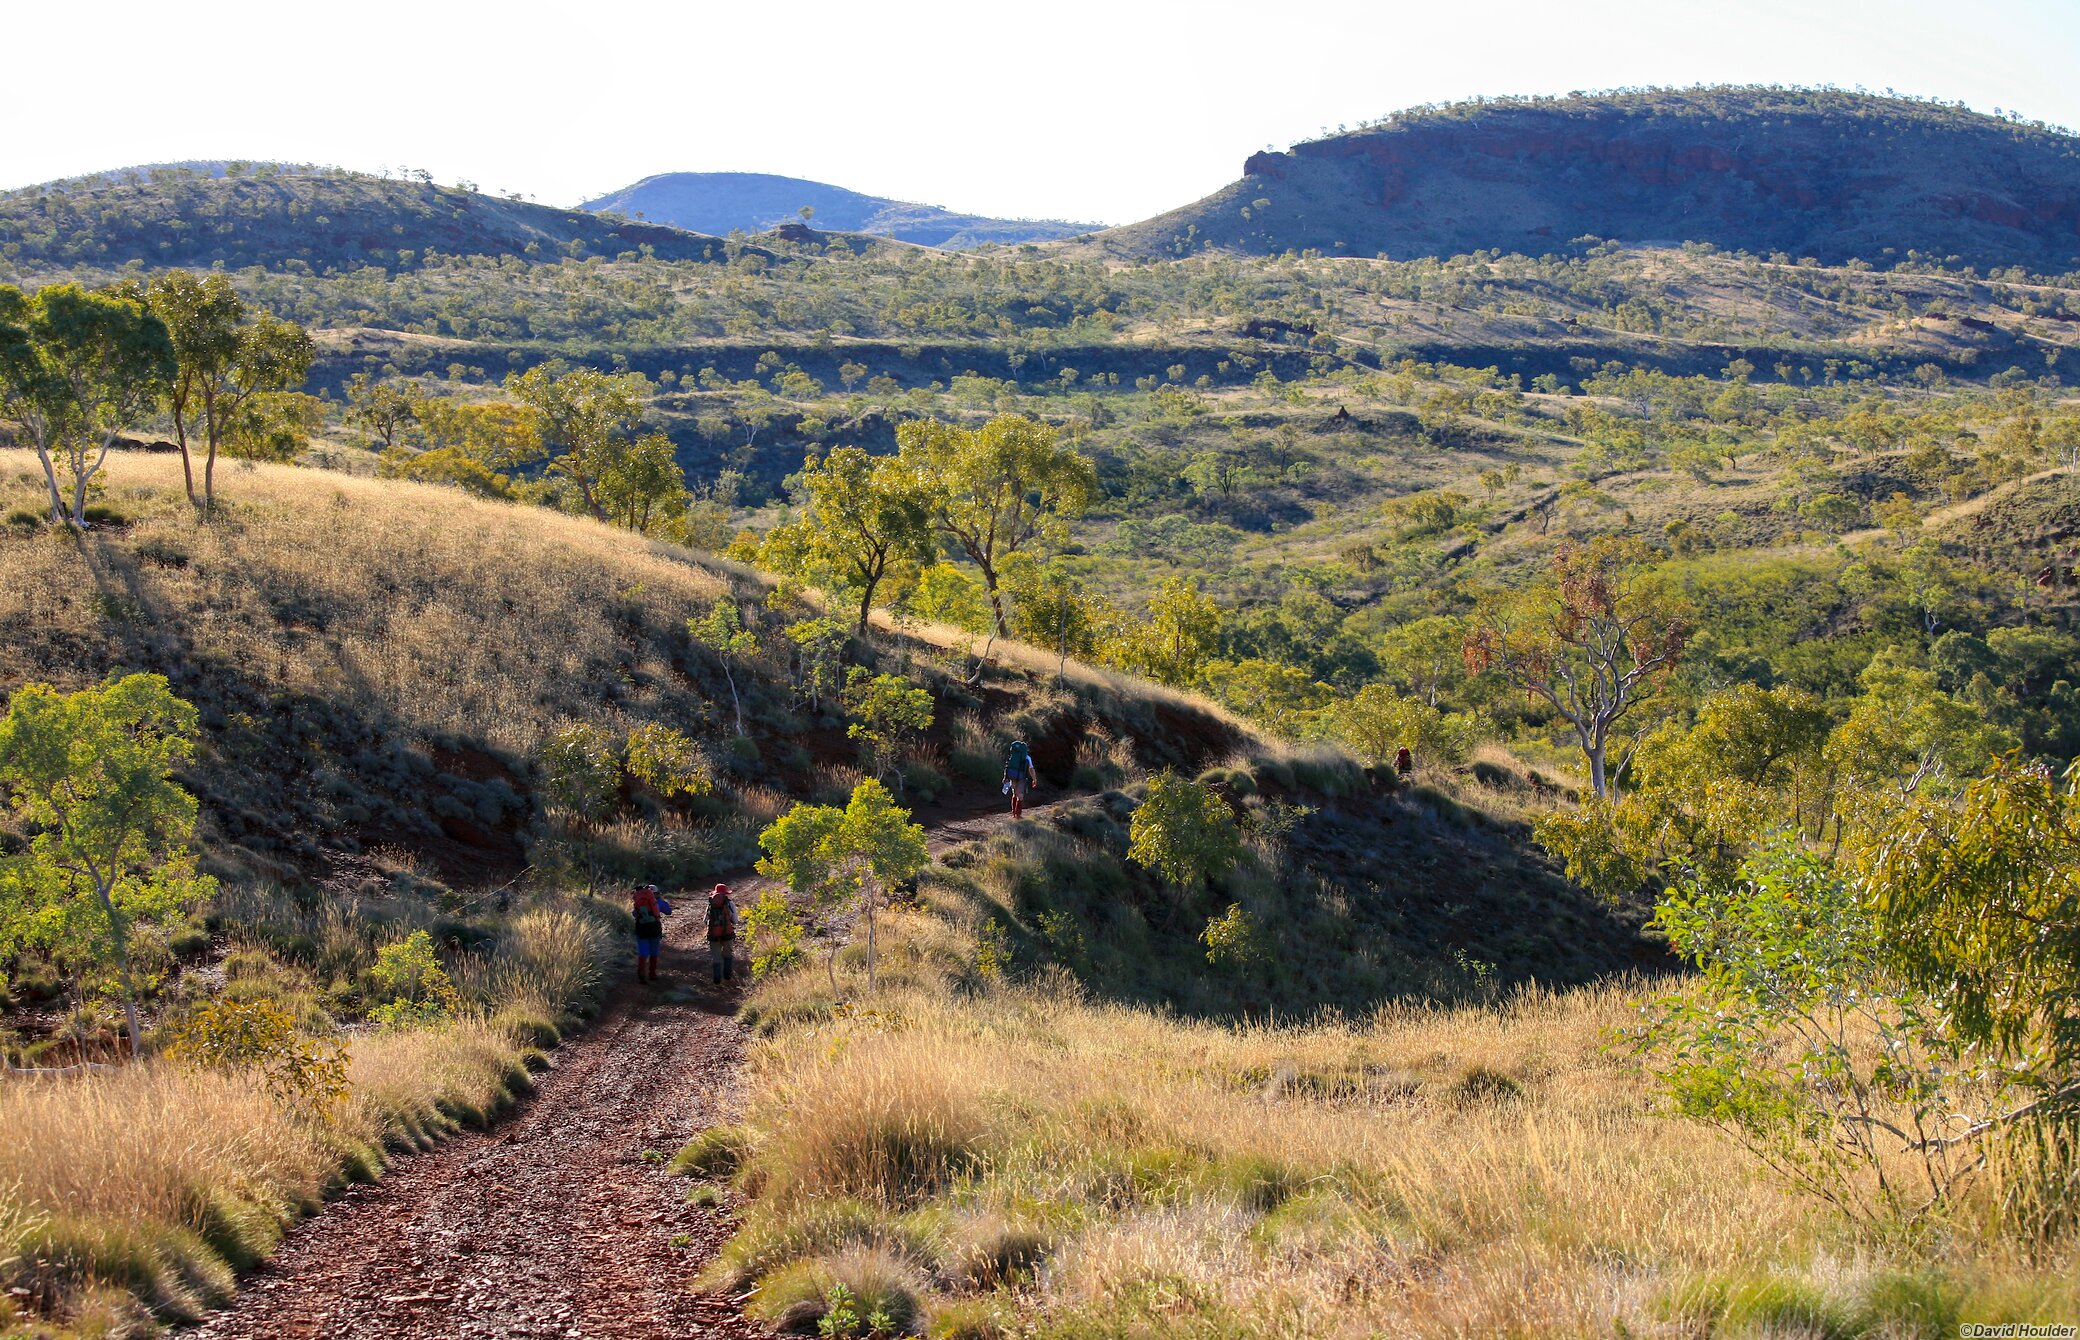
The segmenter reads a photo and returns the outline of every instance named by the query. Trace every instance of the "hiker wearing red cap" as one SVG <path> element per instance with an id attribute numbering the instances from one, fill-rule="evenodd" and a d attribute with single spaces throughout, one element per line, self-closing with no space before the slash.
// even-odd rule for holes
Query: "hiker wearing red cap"
<path id="1" fill-rule="evenodd" d="M 736 912 L 730 900 L 731 892 L 727 884 L 717 884 L 710 894 L 708 912 L 708 938 L 714 983 L 718 985 L 733 978 L 732 952 L 736 926 Z"/>
<path id="2" fill-rule="evenodd" d="M 637 982 L 654 982 L 658 974 L 657 964 L 663 936 L 663 917 L 670 915 L 673 909 L 668 901 L 662 898 L 656 885 L 647 883 L 632 891 L 632 915 L 637 953 Z"/>

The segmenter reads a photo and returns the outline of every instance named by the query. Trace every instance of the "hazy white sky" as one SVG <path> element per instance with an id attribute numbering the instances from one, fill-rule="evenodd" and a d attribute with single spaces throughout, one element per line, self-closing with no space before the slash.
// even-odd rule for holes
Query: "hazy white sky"
<path id="1" fill-rule="evenodd" d="M 1916 93 L 2080 127 L 2080 0 L 1372 0 L 994 3 L 642 0 L 545 6 L 418 0 L 315 4 L 305 0 L 0 0 L 0 186 L 15 186 L 117 166 L 191 158 L 268 158 L 372 170 L 403 166 L 568 205 L 654 173 L 681 170 L 769 171 L 986 214 L 1125 223 L 1192 200 L 1235 178 L 1246 154 L 1413 104 L 1468 96 L 1701 82 L 1828 83 Z"/>

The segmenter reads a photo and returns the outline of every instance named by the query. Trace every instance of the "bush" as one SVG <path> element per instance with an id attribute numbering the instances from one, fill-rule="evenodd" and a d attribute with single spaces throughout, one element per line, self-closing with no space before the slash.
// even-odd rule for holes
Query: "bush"
<path id="1" fill-rule="evenodd" d="M 789 966 L 801 957 L 800 944 L 807 931 L 781 891 L 768 886 L 744 913 L 742 929 L 750 957 L 750 966 L 754 979 L 762 979 Z"/>
<path id="2" fill-rule="evenodd" d="M 382 947 L 368 973 L 372 984 L 385 1000 L 369 1012 L 369 1019 L 385 1029 L 413 1027 L 440 1022 L 450 1017 L 460 1004 L 460 996 L 436 954 L 431 936 L 425 930 L 415 930 L 405 939 Z"/>
<path id="3" fill-rule="evenodd" d="M 256 1076 L 276 1102 L 327 1121 L 347 1095 L 345 1050 L 341 1045 L 300 1038 L 293 1017 L 271 1000 L 237 1000 L 220 997 L 201 1003 L 174 1024 L 167 1055 L 183 1064 Z"/>
<path id="4" fill-rule="evenodd" d="M 1210 790 L 1166 770 L 1150 780 L 1147 793 L 1131 820 L 1129 858 L 1164 878 L 1184 894 L 1207 879 L 1225 873 L 1240 858 L 1242 847 L 1239 829 L 1226 803 Z"/>
<path id="5" fill-rule="evenodd" d="M 1209 920 L 1199 939 L 1206 945 L 1206 958 L 1209 963 L 1240 969 L 1262 960 L 1268 955 L 1262 933 L 1255 921 L 1239 903 L 1231 903 L 1222 916 Z"/>
<path id="6" fill-rule="evenodd" d="M 619 787 L 620 771 L 618 752 L 611 736 L 603 729 L 585 722 L 568 725 L 551 735 L 540 751 L 543 792 L 550 805 L 584 822 L 597 822 L 608 814 Z"/>
<path id="7" fill-rule="evenodd" d="M 695 742 L 678 730 L 656 723 L 649 723 L 639 727 L 629 735 L 625 752 L 625 762 L 628 773 L 666 798 L 705 795 L 713 788 L 707 760 Z"/>

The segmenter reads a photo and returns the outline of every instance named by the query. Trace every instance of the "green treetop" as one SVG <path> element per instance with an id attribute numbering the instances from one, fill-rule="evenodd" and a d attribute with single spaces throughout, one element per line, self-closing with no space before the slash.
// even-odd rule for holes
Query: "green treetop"
<path id="1" fill-rule="evenodd" d="M 867 929 L 868 990 L 876 989 L 876 911 L 891 891 L 919 875 L 929 860 L 925 833 L 878 780 L 862 779 L 845 807 L 798 804 L 760 834 L 760 845 L 766 854 L 756 865 L 761 874 L 784 881 L 792 892 L 806 896 L 816 905 L 834 910 L 852 908 L 863 916 Z M 835 993 L 834 946 L 828 968 Z"/>
<path id="2" fill-rule="evenodd" d="M 1034 420 L 1005 414 L 976 429 L 928 420 L 909 421 L 897 428 L 902 458 L 930 499 L 935 525 L 980 569 L 999 636 L 1010 636 L 1008 617 L 1000 589 L 1002 563 L 1008 555 L 1063 537 L 1069 519 L 1082 512 L 1098 496 L 1095 466 L 1077 451 L 1058 442 L 1054 428 Z"/>

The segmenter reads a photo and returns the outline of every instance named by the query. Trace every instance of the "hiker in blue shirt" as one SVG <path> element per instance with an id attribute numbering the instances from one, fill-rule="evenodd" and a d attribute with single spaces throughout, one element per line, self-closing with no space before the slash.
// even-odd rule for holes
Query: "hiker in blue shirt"
<path id="1" fill-rule="evenodd" d="M 1037 785 L 1037 772 L 1028 747 L 1023 740 L 1015 740 L 1010 747 L 1005 768 L 1003 791 L 1011 797 L 1011 812 L 1014 819 L 1021 816 L 1025 800 L 1031 789 Z"/>
<path id="2" fill-rule="evenodd" d="M 658 974 L 657 964 L 663 936 L 663 918 L 672 914 L 671 904 L 662 898 L 656 885 L 646 884 L 634 889 L 632 896 L 632 913 L 637 952 L 637 982 L 655 982 Z"/>

